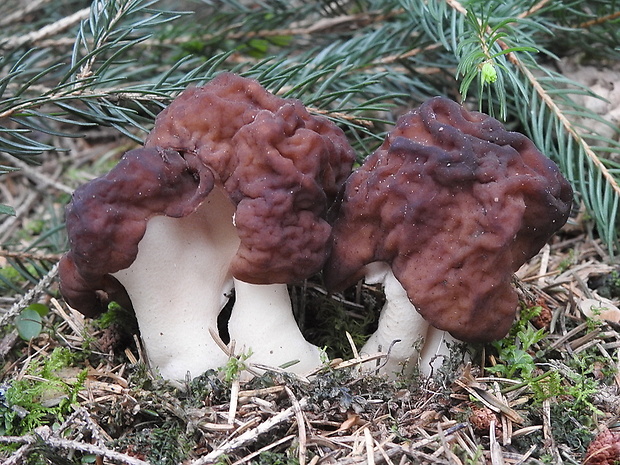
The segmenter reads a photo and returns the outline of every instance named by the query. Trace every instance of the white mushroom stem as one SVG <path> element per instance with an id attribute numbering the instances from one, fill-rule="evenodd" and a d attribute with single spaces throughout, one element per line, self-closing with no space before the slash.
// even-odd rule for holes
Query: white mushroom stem
<path id="1" fill-rule="evenodd" d="M 452 356 L 458 353 L 450 349 L 454 344 L 463 344 L 463 342 L 456 339 L 449 333 L 429 325 L 429 326 L 420 355 L 418 364 L 420 373 L 424 376 L 428 377 L 436 375 L 439 368 Z"/>
<path id="2" fill-rule="evenodd" d="M 321 362 L 319 349 L 305 340 L 294 317 L 288 290 L 286 284 L 258 285 L 251 284 L 234 279 L 235 300 L 228 326 L 230 338 L 235 341 L 235 349 L 237 353 L 252 353 L 246 361 L 274 367 L 278 367 L 293 361 L 298 361 L 286 369 L 290 371 L 300 374 L 306 374 L 318 367 Z"/>
<path id="3" fill-rule="evenodd" d="M 417 311 L 409 299 L 405 290 L 396 278 L 387 264 L 383 263 L 373 263 L 367 266 L 366 283 L 383 285 L 386 301 L 381 311 L 377 329 L 370 337 L 360 351 L 364 354 L 372 354 L 380 352 L 389 353 L 387 360 L 381 367 L 380 372 L 391 376 L 397 373 L 409 374 L 417 367 L 422 375 L 430 376 L 432 372 L 441 366 L 445 357 L 449 356 L 449 349 L 445 342 L 455 342 L 454 338 L 448 333 L 431 327 Z M 363 368 L 371 370 L 377 368 L 374 364 Z"/>
<path id="4" fill-rule="evenodd" d="M 155 217 L 148 221 L 145 236 L 140 242 L 137 258 L 131 266 L 114 274 L 128 292 L 137 317 L 142 340 L 150 366 L 159 370 L 164 379 L 183 380 L 189 372 L 194 378 L 209 369 L 214 369 L 226 364 L 227 355 L 218 347 L 209 333 L 209 329 L 217 330 L 217 317 L 228 300 L 228 295 L 232 287 L 232 277 L 228 271 L 230 263 L 238 248 L 239 240 L 232 221 L 234 206 L 218 188 L 214 189 L 196 212 L 183 218 Z"/>

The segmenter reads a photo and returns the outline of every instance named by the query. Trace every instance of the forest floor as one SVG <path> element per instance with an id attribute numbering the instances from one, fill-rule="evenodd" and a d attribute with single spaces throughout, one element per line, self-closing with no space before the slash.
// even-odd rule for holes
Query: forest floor
<path id="1" fill-rule="evenodd" d="M 562 464 L 601 463 L 589 457 L 588 444 L 598 433 L 616 425 L 620 411 L 619 332 L 620 267 L 614 267 L 606 249 L 594 236 L 588 216 L 577 213 L 543 250 L 519 271 L 514 279 L 523 304 L 520 317 L 509 337 L 499 343 L 469 347 L 470 364 L 453 360 L 432 377 L 402 376 L 393 381 L 361 371 L 342 327 L 329 334 L 334 348 L 329 355 L 337 358 L 316 373 L 305 378 L 273 371 L 244 384 L 228 378 L 226 370 L 211 372 L 178 387 L 151 375 L 144 364 L 139 341 L 123 323 L 122 314 L 112 311 L 97 320 L 86 319 L 65 304 L 58 292 L 56 265 L 66 245 L 62 210 L 75 186 L 106 172 L 130 146 L 102 129 L 63 143 L 69 151 L 45 154 L 39 166 L 19 165 L 20 170 L 2 176 L 0 202 L 15 206 L 17 215 L 3 217 L 0 226 L 0 319 L 2 330 L 0 337 L 0 457 L 5 464 L 38 463 L 69 464 L 91 463 L 158 464 L 374 464 Z M 380 306 L 379 289 L 364 288 L 360 300 L 348 295 L 328 299 L 319 283 L 292 289 L 309 306 L 321 303 L 354 321 L 368 322 L 359 309 Z M 350 330 L 358 341 L 359 324 Z"/>

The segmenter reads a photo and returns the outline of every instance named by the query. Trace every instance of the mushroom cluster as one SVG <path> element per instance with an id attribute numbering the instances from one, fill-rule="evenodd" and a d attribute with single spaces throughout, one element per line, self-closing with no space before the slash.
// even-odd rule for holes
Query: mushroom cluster
<path id="1" fill-rule="evenodd" d="M 397 339 L 384 371 L 397 370 L 405 361 L 417 362 L 420 356 L 420 371 L 428 373 L 433 358 L 445 352 L 445 341 L 453 336 L 459 340 L 472 342 L 496 340 L 505 336 L 513 322 L 518 302 L 517 295 L 511 284 L 512 275 L 523 263 L 535 255 L 547 241 L 567 220 L 572 202 L 572 190 L 554 163 L 541 153 L 526 136 L 506 130 L 496 119 L 482 113 L 470 111 L 447 98 L 435 97 L 401 117 L 380 148 L 347 180 L 343 201 L 334 226 L 332 251 L 325 267 L 325 283 L 332 290 L 342 289 L 364 277 L 369 282 L 384 283 L 386 300 L 377 329 L 361 352 L 387 351 Z"/>
<path id="2" fill-rule="evenodd" d="M 303 338 L 294 318 L 287 286 L 323 271 L 326 284 L 332 290 L 342 289 L 364 277 L 368 282 L 383 283 L 387 300 L 377 330 L 362 350 L 371 353 L 394 345 L 385 371 L 389 373 L 408 361 L 431 360 L 451 336 L 467 341 L 497 340 L 509 331 L 517 306 L 517 296 L 510 283 L 513 271 L 535 254 L 568 217 L 573 192 L 554 164 L 523 135 L 505 130 L 497 120 L 436 97 L 401 118 L 382 146 L 351 175 L 354 153 L 342 130 L 326 118 L 311 115 L 299 101 L 276 97 L 253 80 L 225 72 L 203 87 L 187 89 L 160 114 L 143 147 L 127 152 L 112 171 L 77 188 L 65 214 L 70 247 L 59 265 L 61 291 L 69 304 L 90 317 L 102 312 L 109 300 L 121 301 L 134 309 L 148 361 L 167 379 L 180 380 L 226 364 L 227 357 L 210 334 L 218 331 L 218 316 L 234 291 L 234 305 L 225 329 L 238 349 L 251 352 L 250 362 L 273 366 L 298 361 L 289 369 L 304 374 L 320 365 L 320 350 Z"/>
<path id="3" fill-rule="evenodd" d="M 184 379 L 188 371 L 193 376 L 225 364 L 227 357 L 209 334 L 217 329 L 217 318 L 234 288 L 235 300 L 227 330 L 239 350 L 253 353 L 249 361 L 275 366 L 299 360 L 293 369 L 301 373 L 320 365 L 320 350 L 304 340 L 294 318 L 286 284 L 304 280 L 319 271 L 327 258 L 331 227 L 324 217 L 351 169 L 355 156 L 342 131 L 325 117 L 311 116 L 299 101 L 273 96 L 255 81 L 226 72 L 202 87 L 188 89 L 159 114 L 144 147 L 128 152 L 111 172 L 76 189 L 65 215 L 71 250 L 62 258 L 59 268 L 61 291 L 69 304 L 89 316 L 96 315 L 110 298 L 121 299 L 125 290 L 135 311 L 148 360 L 167 379 Z"/>

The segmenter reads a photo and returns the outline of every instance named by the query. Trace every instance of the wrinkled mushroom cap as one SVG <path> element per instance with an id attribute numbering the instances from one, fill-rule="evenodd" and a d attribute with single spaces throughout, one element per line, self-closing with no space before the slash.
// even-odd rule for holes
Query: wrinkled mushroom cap
<path id="1" fill-rule="evenodd" d="M 517 296 L 511 285 L 512 274 L 527 260 L 536 254 L 553 233 L 567 221 L 572 199 L 572 190 L 553 162 L 539 152 L 530 140 L 518 133 L 506 131 L 498 121 L 484 114 L 469 111 L 448 99 L 436 97 L 401 117 L 382 145 L 348 180 L 339 216 L 334 226 L 333 252 L 325 268 L 325 282 L 330 289 L 341 289 L 362 278 L 367 264 L 378 261 L 388 262 L 412 303 L 430 324 L 464 341 L 487 341 L 504 337 L 512 324 L 517 306 Z"/>
<path id="2" fill-rule="evenodd" d="M 620 433 L 616 432 L 613 432 L 606 428 L 604 428 L 591 442 L 587 449 L 584 465 L 613 465 L 620 461 Z"/>
<path id="3" fill-rule="evenodd" d="M 108 174 L 77 189 L 67 210 L 67 228 L 71 249 L 60 263 L 61 291 L 71 305 L 90 316 L 101 310 L 99 291 L 110 295 L 123 289 L 110 274 L 129 267 L 135 258 L 149 218 L 158 215 L 183 217 L 195 211 L 216 185 L 222 189 L 236 208 L 235 218 L 213 220 L 234 221 L 241 244 L 229 270 L 236 279 L 255 284 L 288 283 L 302 280 L 320 270 L 328 254 L 331 226 L 324 218 L 351 169 L 354 153 L 342 131 L 326 118 L 310 115 L 299 101 L 275 97 L 253 80 L 227 73 L 219 76 L 205 86 L 187 89 L 161 113 L 143 148 L 128 152 Z"/>
<path id="4" fill-rule="evenodd" d="M 125 300 L 127 297 L 122 286 L 111 274 L 129 267 L 137 256 L 139 242 L 145 233 L 147 220 L 155 215 L 164 215 L 172 217 L 182 217 L 194 212 L 214 186 L 212 173 L 199 166 L 193 166 L 176 151 L 157 148 L 141 148 L 127 152 L 116 166 L 107 174 L 81 186 L 74 193 L 71 201 L 67 206 L 65 215 L 70 249 L 62 258 L 59 265 L 60 289 L 69 304 L 88 316 L 94 316 L 101 312 L 107 300 Z"/>
<path id="5" fill-rule="evenodd" d="M 300 101 L 280 98 L 269 93 L 256 81 L 225 72 L 203 87 L 188 89 L 158 116 L 155 126 L 146 141 L 145 146 L 161 146 L 195 154 L 198 159 L 213 172 L 217 184 L 222 186 L 237 207 L 235 221 L 241 242 L 240 248 L 230 267 L 235 278 L 254 284 L 284 283 L 302 280 L 319 270 L 326 259 L 331 227 L 323 218 L 351 170 L 354 154 L 343 132 L 326 118 L 310 115 Z"/>

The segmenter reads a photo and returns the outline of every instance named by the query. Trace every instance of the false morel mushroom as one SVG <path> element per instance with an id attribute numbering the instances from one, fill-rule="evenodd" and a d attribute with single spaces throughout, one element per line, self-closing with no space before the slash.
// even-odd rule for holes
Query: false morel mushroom
<path id="1" fill-rule="evenodd" d="M 511 284 L 512 275 L 523 263 L 535 255 L 546 242 L 567 220 L 572 202 L 572 190 L 554 163 L 540 152 L 525 135 L 508 131 L 494 118 L 465 108 L 448 99 L 437 96 L 401 117 L 380 148 L 347 180 L 342 204 L 333 229 L 333 249 L 325 268 L 325 284 L 332 290 L 342 289 L 368 275 L 372 281 L 385 283 L 387 302 L 380 316 L 379 327 L 362 350 L 366 352 L 386 351 L 396 339 L 386 371 L 394 370 L 409 359 L 413 364 L 418 354 L 415 339 L 432 339 L 432 347 L 423 347 L 423 372 L 446 335 L 436 333 L 443 330 L 461 341 L 489 341 L 504 337 L 513 323 L 518 303 L 517 295 Z"/>
<path id="2" fill-rule="evenodd" d="M 603 428 L 598 434 L 590 443 L 586 452 L 586 457 L 584 461 L 584 465 L 613 465 L 620 462 L 620 433 Z"/>
<path id="3" fill-rule="evenodd" d="M 235 301 L 227 329 L 238 350 L 251 352 L 250 361 L 274 366 L 298 360 L 291 370 L 306 372 L 320 364 L 320 350 L 305 340 L 295 322 L 286 284 L 302 281 L 320 270 L 328 256 L 331 227 L 325 216 L 350 171 L 355 156 L 342 131 L 326 118 L 310 115 L 300 101 L 278 98 L 253 80 L 225 72 L 203 87 L 187 89 L 159 114 L 143 148 L 128 152 L 109 173 L 78 188 L 67 210 L 67 229 L 71 247 L 60 263 L 61 291 L 70 305 L 90 316 L 99 313 L 106 300 L 127 294 L 136 313 L 145 350 L 151 364 L 167 379 L 183 379 L 189 371 L 194 376 L 225 364 L 227 357 L 213 340 L 209 332 L 217 329 L 217 318 L 234 287 Z"/>

